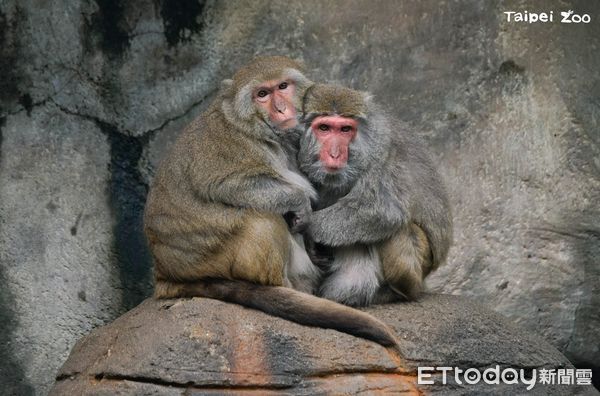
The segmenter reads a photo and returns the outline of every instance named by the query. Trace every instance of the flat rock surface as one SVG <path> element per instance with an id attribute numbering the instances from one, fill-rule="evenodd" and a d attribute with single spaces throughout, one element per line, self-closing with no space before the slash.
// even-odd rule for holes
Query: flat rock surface
<path id="1" fill-rule="evenodd" d="M 376 306 L 366 310 L 390 325 L 397 333 L 403 355 L 402 359 L 377 344 L 335 331 L 303 326 L 253 310 L 211 299 L 148 300 L 110 324 L 95 330 L 77 343 L 68 359 L 59 372 L 51 395 L 94 395 L 133 394 L 138 395 L 221 394 L 231 392 L 264 394 L 273 393 L 308 395 L 319 394 L 353 394 L 362 392 L 463 394 L 500 393 L 512 394 L 525 392 L 525 385 L 459 384 L 451 378 L 444 386 L 439 375 L 433 377 L 434 385 L 417 384 L 417 368 L 441 366 L 484 369 L 499 365 L 502 370 L 509 367 L 519 370 L 573 368 L 568 360 L 553 347 L 539 337 L 512 325 L 501 316 L 462 297 L 446 295 L 427 295 L 417 302 Z M 592 386 L 545 386 L 535 384 L 533 394 L 598 394 Z"/>

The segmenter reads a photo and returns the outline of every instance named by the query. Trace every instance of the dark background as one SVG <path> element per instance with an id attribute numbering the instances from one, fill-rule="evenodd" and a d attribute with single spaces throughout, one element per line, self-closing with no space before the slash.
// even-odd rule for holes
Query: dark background
<path id="1" fill-rule="evenodd" d="M 11 394 L 46 394 L 74 342 L 92 329 L 110 321 L 151 294 L 151 264 L 140 226 L 145 197 L 155 168 L 182 127 L 207 107 L 221 81 L 257 54 L 283 54 L 305 61 L 312 79 L 340 83 L 374 93 L 378 101 L 424 136 L 448 185 L 455 217 L 455 242 L 447 264 L 430 277 L 429 286 L 434 291 L 471 296 L 552 343 L 579 367 L 600 367 L 600 128 L 600 2 L 568 1 L 226 1 L 158 0 L 34 1 L 0 0 L 0 282 L 0 388 Z M 507 23 L 503 11 L 554 12 L 554 23 Z M 590 24 L 560 24 L 560 10 L 591 15 Z"/>

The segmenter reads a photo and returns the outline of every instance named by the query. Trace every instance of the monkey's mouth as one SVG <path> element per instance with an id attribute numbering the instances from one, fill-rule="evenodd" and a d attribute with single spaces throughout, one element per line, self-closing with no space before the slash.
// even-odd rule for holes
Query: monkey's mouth
<path id="1" fill-rule="evenodd" d="M 323 168 L 326 173 L 332 173 L 334 174 L 339 172 L 345 167 L 341 165 L 340 166 L 336 165 L 330 165 L 328 166 L 324 166 L 324 168 Z"/>

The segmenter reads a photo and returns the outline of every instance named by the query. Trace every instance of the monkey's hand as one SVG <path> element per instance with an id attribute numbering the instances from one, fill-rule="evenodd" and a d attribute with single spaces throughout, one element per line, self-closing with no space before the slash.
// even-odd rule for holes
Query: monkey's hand
<path id="1" fill-rule="evenodd" d="M 311 209 L 309 208 L 307 209 L 303 209 L 299 211 L 295 212 L 289 212 L 284 215 L 284 219 L 285 218 L 291 233 L 300 233 L 304 232 L 307 228 L 310 221 Z"/>
<path id="2" fill-rule="evenodd" d="M 306 251 L 312 263 L 324 271 L 328 271 L 329 267 L 334 260 L 334 250 L 331 248 L 324 245 L 318 244 L 305 234 L 304 237 L 304 243 Z"/>

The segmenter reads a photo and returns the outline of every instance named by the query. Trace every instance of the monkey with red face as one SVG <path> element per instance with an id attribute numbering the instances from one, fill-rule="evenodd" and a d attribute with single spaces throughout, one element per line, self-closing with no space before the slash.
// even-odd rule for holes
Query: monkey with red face
<path id="1" fill-rule="evenodd" d="M 422 290 L 424 277 L 445 260 L 452 239 L 452 223 L 447 193 L 422 142 L 373 103 L 372 98 L 367 94 L 335 85 L 317 84 L 309 89 L 304 97 L 303 133 L 297 153 L 298 167 L 316 187 L 319 197 L 307 230 L 310 239 L 332 250 L 333 261 L 326 265 L 327 276 L 320 287 L 319 295 L 352 306 L 362 306 L 404 299 L 414 300 Z"/>
<path id="2" fill-rule="evenodd" d="M 386 325 L 367 314 L 309 294 L 315 292 L 321 275 L 307 255 L 300 236 L 291 234 L 282 215 L 291 212 L 304 219 L 311 210 L 311 200 L 316 193 L 304 176 L 297 172 L 282 146 L 287 129 L 297 125 L 296 111 L 305 92 L 312 83 L 304 76 L 298 63 L 285 57 L 264 57 L 255 60 L 236 73 L 232 80 L 226 80 L 213 104 L 181 134 L 170 153 L 160 165 L 148 195 L 144 220 L 145 231 L 154 260 L 155 298 L 166 298 L 203 296 L 237 303 L 303 324 L 331 328 L 376 341 L 385 346 L 396 346 L 395 337 Z"/>

